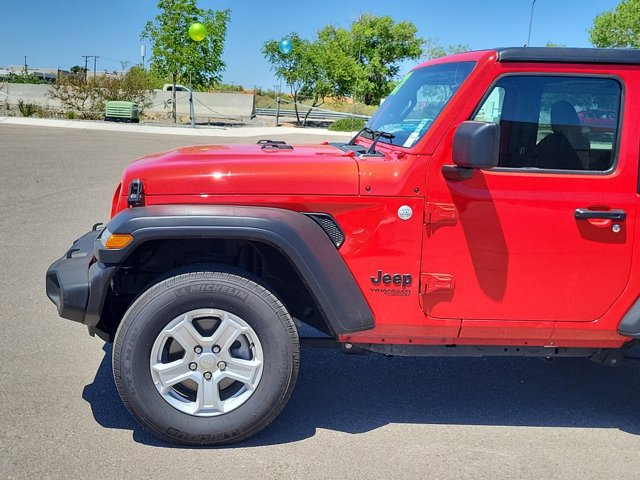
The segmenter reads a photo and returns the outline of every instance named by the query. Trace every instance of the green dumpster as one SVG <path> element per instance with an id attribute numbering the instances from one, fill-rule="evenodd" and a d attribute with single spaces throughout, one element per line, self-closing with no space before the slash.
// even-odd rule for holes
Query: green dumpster
<path id="1" fill-rule="evenodd" d="M 139 110 L 136 103 L 128 101 L 107 101 L 105 108 L 105 115 L 104 120 L 109 121 L 137 123 L 139 122 Z"/>

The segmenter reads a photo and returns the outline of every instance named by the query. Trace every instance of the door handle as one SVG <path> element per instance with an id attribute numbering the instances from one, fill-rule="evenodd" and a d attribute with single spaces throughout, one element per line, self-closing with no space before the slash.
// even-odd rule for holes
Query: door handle
<path id="1" fill-rule="evenodd" d="M 626 211 L 619 209 L 614 209 L 605 211 L 597 210 L 593 210 L 586 208 L 577 208 L 574 212 L 574 218 L 578 220 L 585 220 L 596 219 L 609 220 L 624 221 L 626 218 Z"/>

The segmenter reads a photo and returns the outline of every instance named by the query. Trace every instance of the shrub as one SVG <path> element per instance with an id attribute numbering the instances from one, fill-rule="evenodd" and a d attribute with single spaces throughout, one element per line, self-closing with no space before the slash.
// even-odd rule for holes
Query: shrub
<path id="1" fill-rule="evenodd" d="M 358 131 L 362 129 L 366 123 L 365 119 L 352 117 L 347 118 L 343 118 L 336 121 L 329 127 L 329 130 L 334 131 Z"/>
<path id="2" fill-rule="evenodd" d="M 98 89 L 93 80 L 86 81 L 79 75 L 71 74 L 73 75 L 63 75 L 59 76 L 56 83 L 50 89 L 48 94 L 51 98 L 59 100 L 63 109 L 67 109 L 80 112 L 84 111 L 88 111 L 92 109 Z"/>
<path id="3" fill-rule="evenodd" d="M 60 101 L 63 109 L 75 111 L 80 118 L 97 118 L 104 110 L 106 102 L 112 100 L 120 100 L 136 102 L 141 113 L 152 104 L 153 85 L 147 72 L 140 67 L 133 67 L 124 74 L 104 75 L 90 78 L 85 81 L 83 77 L 73 74 L 59 77 L 57 82 L 49 91 L 49 96 Z"/>
<path id="4" fill-rule="evenodd" d="M 244 92 L 244 89 L 242 85 L 228 84 L 220 83 L 214 87 L 212 91 L 216 92 L 219 91 L 222 93 L 227 92 Z"/>
<path id="5" fill-rule="evenodd" d="M 44 84 L 49 83 L 43 79 L 32 73 L 22 72 L 20 73 L 10 72 L 6 80 L 8 83 L 31 84 Z"/>
<path id="6" fill-rule="evenodd" d="M 101 90 L 100 107 L 98 110 L 103 111 L 106 101 L 118 100 L 135 102 L 138 106 L 141 113 L 152 104 L 153 85 L 148 73 L 142 68 L 138 66 L 134 66 L 123 75 L 116 75 L 97 77 L 102 79 Z"/>
<path id="7" fill-rule="evenodd" d="M 18 108 L 20 112 L 23 117 L 30 117 L 34 115 L 34 114 L 38 112 L 38 107 L 35 105 L 31 103 L 26 103 L 22 100 L 18 100 Z"/>

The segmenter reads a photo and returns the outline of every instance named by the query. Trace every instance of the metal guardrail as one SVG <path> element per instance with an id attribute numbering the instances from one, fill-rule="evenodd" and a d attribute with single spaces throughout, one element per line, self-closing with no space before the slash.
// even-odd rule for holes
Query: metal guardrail
<path id="1" fill-rule="evenodd" d="M 335 120 L 343 118 L 361 118 L 367 120 L 371 117 L 367 116 L 341 112 L 332 112 L 324 110 L 320 111 L 314 109 L 308 116 L 308 120 Z M 255 114 L 262 116 L 276 116 L 276 108 L 255 108 Z M 291 109 L 280 109 L 279 114 L 282 117 L 295 117 L 295 110 Z M 300 117 L 304 118 L 308 110 L 309 109 L 300 109 L 299 112 Z"/>

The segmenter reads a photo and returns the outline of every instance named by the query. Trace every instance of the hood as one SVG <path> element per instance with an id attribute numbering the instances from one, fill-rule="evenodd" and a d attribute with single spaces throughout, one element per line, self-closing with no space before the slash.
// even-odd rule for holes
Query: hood
<path id="1" fill-rule="evenodd" d="M 351 152 L 345 152 L 338 148 L 327 144 L 317 145 L 295 146 L 291 149 L 264 148 L 260 145 L 224 145 L 192 146 L 140 158 L 129 165 L 124 171 L 122 194 L 126 195 L 130 181 L 137 178 L 143 182 L 145 195 L 229 194 L 236 195 L 249 194 L 296 195 L 314 194 L 335 195 L 358 195 L 358 165 Z"/>

